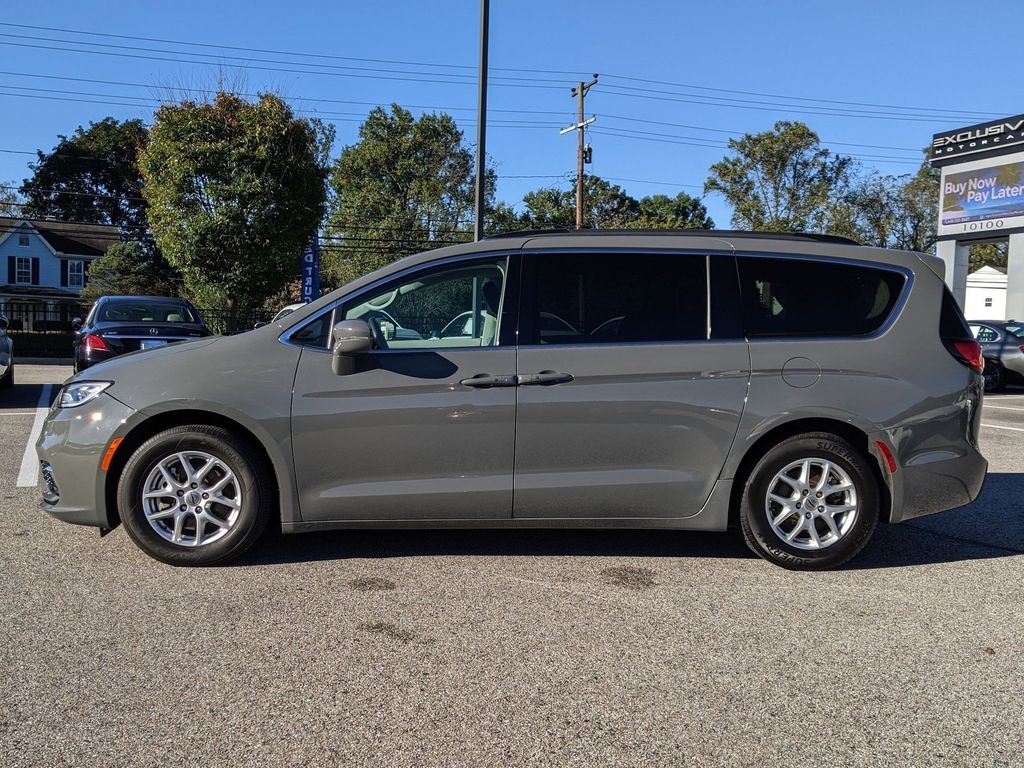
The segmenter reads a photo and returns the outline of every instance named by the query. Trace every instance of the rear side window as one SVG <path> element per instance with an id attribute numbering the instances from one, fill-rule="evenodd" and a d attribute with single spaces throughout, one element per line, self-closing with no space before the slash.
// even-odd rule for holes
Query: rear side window
<path id="1" fill-rule="evenodd" d="M 743 309 L 744 326 L 747 337 L 823 337 L 868 335 L 879 329 L 889 318 L 905 283 L 904 275 L 888 270 L 807 259 L 740 257 L 738 261 Z"/>
<path id="2" fill-rule="evenodd" d="M 943 285 L 943 296 L 940 317 L 940 338 L 948 340 L 974 340 L 974 336 L 967 323 L 959 306 L 947 286 Z"/>
<path id="3" fill-rule="evenodd" d="M 523 328 L 528 344 L 573 344 L 680 341 L 707 339 L 707 294 L 706 257 L 701 255 L 657 254 L 584 254 L 541 254 L 534 257 L 535 271 L 533 282 L 535 300 L 532 317 L 524 319 Z"/>

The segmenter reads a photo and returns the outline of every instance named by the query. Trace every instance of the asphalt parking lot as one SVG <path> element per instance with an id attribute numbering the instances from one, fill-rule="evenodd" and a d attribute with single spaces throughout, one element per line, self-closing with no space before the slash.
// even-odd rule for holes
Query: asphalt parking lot
<path id="1" fill-rule="evenodd" d="M 1024 765 L 1024 393 L 993 396 L 985 400 L 983 442 L 990 473 L 981 497 L 967 508 L 878 530 L 865 553 L 843 570 L 820 574 L 786 572 L 754 557 L 732 535 L 665 532 L 353 532 L 269 538 L 236 565 L 214 569 L 178 570 L 146 558 L 120 529 L 101 540 L 96 530 L 57 523 L 38 510 L 38 489 L 16 485 L 43 384 L 62 382 L 70 368 L 20 365 L 16 389 L 0 393 L 0 750 L 6 766 L 179 765 L 569 766 L 876 765 Z"/>

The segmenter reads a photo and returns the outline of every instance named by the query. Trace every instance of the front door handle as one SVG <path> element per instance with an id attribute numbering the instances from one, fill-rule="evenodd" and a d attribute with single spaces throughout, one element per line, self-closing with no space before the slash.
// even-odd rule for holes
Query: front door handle
<path id="1" fill-rule="evenodd" d="M 513 375 L 498 375 L 496 376 L 484 373 L 480 373 L 473 376 L 473 377 L 461 380 L 460 384 L 464 386 L 476 388 L 513 387 L 517 385 L 517 377 Z"/>
<path id="2" fill-rule="evenodd" d="M 548 370 L 535 374 L 521 375 L 517 377 L 518 384 L 522 386 L 529 385 L 552 385 L 571 382 L 575 378 L 570 374 Z"/>

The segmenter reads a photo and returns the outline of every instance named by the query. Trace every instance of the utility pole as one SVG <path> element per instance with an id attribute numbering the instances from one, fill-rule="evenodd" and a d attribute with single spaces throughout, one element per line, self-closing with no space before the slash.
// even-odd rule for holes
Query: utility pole
<path id="1" fill-rule="evenodd" d="M 474 239 L 478 241 L 484 237 L 485 195 L 485 170 L 486 156 L 485 152 L 488 51 L 489 0 L 481 0 L 480 15 L 479 64 L 478 89 L 478 107 L 475 194 Z"/>
<path id="2" fill-rule="evenodd" d="M 596 121 L 596 116 L 586 121 L 584 113 L 584 101 L 587 91 L 597 83 L 599 75 L 595 73 L 592 80 L 585 83 L 581 81 L 571 92 L 572 96 L 578 99 L 578 119 L 576 124 L 560 131 L 560 135 L 576 130 L 578 135 L 578 146 L 576 192 L 576 229 L 583 229 L 584 189 L 584 156 L 586 151 L 584 130 L 586 126 Z"/>

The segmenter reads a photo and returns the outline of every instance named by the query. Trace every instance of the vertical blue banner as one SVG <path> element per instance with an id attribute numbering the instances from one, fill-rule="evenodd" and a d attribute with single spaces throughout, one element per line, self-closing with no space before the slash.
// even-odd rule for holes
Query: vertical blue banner
<path id="1" fill-rule="evenodd" d="M 301 299 L 303 303 L 310 303 L 320 297 L 320 254 L 318 238 L 318 234 L 314 233 L 313 237 L 301 257 Z"/>

